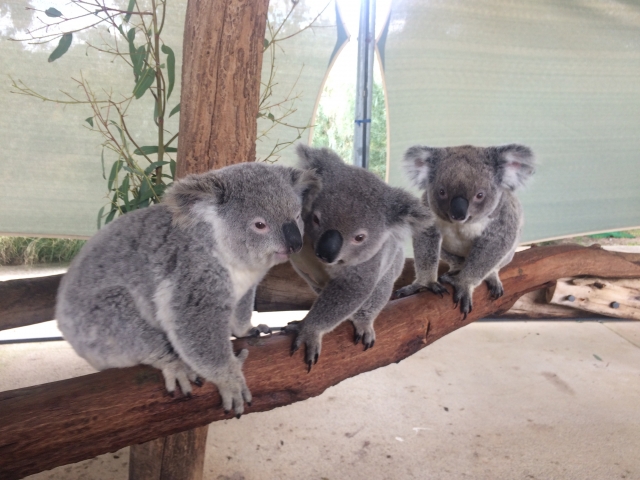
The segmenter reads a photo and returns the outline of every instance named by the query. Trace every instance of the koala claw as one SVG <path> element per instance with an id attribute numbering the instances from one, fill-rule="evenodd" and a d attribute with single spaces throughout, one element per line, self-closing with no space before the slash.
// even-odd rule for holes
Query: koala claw
<path id="1" fill-rule="evenodd" d="M 435 294 L 439 295 L 440 298 L 444 298 L 445 294 L 449 295 L 449 292 L 442 284 L 437 281 L 433 282 L 431 282 L 424 287 L 426 289 L 430 291 Z"/>
<path id="2" fill-rule="evenodd" d="M 242 415 L 243 414 L 237 414 L 235 418 L 238 419 L 240 419 Z"/>
<path id="3" fill-rule="evenodd" d="M 356 346 L 361 340 L 363 344 L 365 351 L 373 347 L 376 337 L 372 322 L 370 325 L 368 322 L 359 322 L 355 321 L 354 324 L 356 331 L 354 339 Z"/>
<path id="4" fill-rule="evenodd" d="M 422 285 L 414 283 L 401 288 L 394 292 L 391 299 L 397 299 L 413 295 L 420 292 L 424 288 Z"/>
<path id="5" fill-rule="evenodd" d="M 200 377 L 196 377 L 193 382 L 193 383 L 199 387 L 202 387 L 203 385 L 203 381 Z"/>
<path id="6" fill-rule="evenodd" d="M 302 326 L 302 321 L 292 321 L 282 328 L 282 332 L 287 333 L 297 333 L 301 330 Z"/>
<path id="7" fill-rule="evenodd" d="M 497 299 L 504 295 L 504 290 L 502 285 L 499 281 L 497 282 L 492 279 L 493 280 L 487 280 L 486 282 L 489 289 L 490 295 L 493 300 Z"/>
<path id="8" fill-rule="evenodd" d="M 271 332 L 271 328 L 264 324 L 259 324 L 259 325 L 250 329 L 247 335 L 247 336 L 252 337 L 258 337 L 262 334 L 260 333 L 270 334 Z"/>
<path id="9" fill-rule="evenodd" d="M 292 348 L 292 354 L 299 349 L 301 345 L 305 344 L 305 363 L 307 364 L 308 372 L 310 372 L 312 366 L 317 363 L 321 349 L 321 335 L 301 329 L 293 343 Z"/>

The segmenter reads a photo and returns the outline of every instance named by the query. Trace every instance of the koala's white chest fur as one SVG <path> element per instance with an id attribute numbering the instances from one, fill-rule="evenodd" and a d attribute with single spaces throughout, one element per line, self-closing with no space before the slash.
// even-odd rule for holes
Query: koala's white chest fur
<path id="1" fill-rule="evenodd" d="M 439 218 L 436 219 L 436 225 L 442 236 L 442 248 L 448 252 L 463 257 L 467 257 L 476 238 L 480 236 L 488 224 L 492 220 L 487 217 L 477 222 L 469 223 L 454 223 L 445 221 Z"/>
<path id="2" fill-rule="evenodd" d="M 264 269 L 250 270 L 252 269 L 236 269 L 230 268 L 228 272 L 230 276 L 236 300 L 239 301 L 247 292 L 251 288 L 258 283 L 259 283 L 264 275 Z"/>

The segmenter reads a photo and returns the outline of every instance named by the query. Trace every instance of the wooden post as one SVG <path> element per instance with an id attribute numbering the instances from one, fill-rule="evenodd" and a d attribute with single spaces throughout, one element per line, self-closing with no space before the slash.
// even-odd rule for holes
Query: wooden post
<path id="1" fill-rule="evenodd" d="M 177 176 L 182 177 L 188 174 L 199 173 L 237 163 L 255 160 L 255 146 L 263 44 L 269 0 L 188 0 L 183 45 L 183 57 L 179 146 L 177 160 Z M 202 478 L 206 439 L 208 427 L 204 426 L 131 447 L 129 476 L 130 480 L 194 480 Z"/>
<path id="2" fill-rule="evenodd" d="M 191 173 L 199 173 L 237 163 L 255 160 L 255 148 L 263 46 L 268 4 L 268 0 L 189 0 L 187 7 L 183 49 L 183 58 L 179 146 L 177 160 L 177 173 L 179 177 Z"/>
<path id="3" fill-rule="evenodd" d="M 203 469 L 208 425 L 199 427 L 163 438 L 159 438 L 143 444 L 132 446 L 130 453 L 129 470 L 129 480 L 166 480 L 183 479 L 201 480 L 203 476 Z"/>

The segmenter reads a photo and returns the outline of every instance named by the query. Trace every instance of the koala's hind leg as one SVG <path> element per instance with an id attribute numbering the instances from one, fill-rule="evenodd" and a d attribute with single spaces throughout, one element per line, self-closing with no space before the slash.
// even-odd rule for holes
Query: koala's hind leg
<path id="1" fill-rule="evenodd" d="M 65 337 L 74 347 L 78 353 L 97 369 L 120 368 L 143 364 L 154 366 L 162 371 L 168 392 L 173 393 L 177 381 L 185 395 L 191 391 L 189 380 L 196 381 L 196 374 L 179 359 L 165 333 L 149 324 L 143 317 L 131 293 L 124 287 L 110 287 L 99 290 L 93 295 L 68 302 L 59 314 L 59 325 Z"/>
<path id="2" fill-rule="evenodd" d="M 465 258 L 448 252 L 442 249 L 441 248 L 440 255 L 441 259 L 448 264 L 449 268 L 448 274 L 453 275 L 457 274 L 464 266 Z"/>
<path id="3" fill-rule="evenodd" d="M 373 326 L 375 319 L 388 301 L 393 291 L 393 286 L 395 278 L 391 270 L 379 281 L 371 295 L 364 303 L 358 311 L 352 316 L 351 320 L 355 328 L 354 342 L 356 345 L 362 341 L 365 350 L 373 347 L 376 339 L 375 331 Z"/>
<path id="4" fill-rule="evenodd" d="M 165 356 L 154 361 L 150 365 L 162 371 L 165 382 L 165 386 L 168 392 L 173 396 L 175 391 L 176 385 L 179 385 L 180 389 L 184 395 L 191 396 L 192 389 L 191 382 L 195 383 L 196 385 L 201 386 L 202 382 L 194 371 L 180 359 L 172 348 Z"/>
<path id="5" fill-rule="evenodd" d="M 500 297 L 504 294 L 504 291 L 502 283 L 499 277 L 498 271 L 492 271 L 484 280 L 487 285 L 490 292 L 492 298 L 496 299 Z"/>
<path id="6" fill-rule="evenodd" d="M 412 295 L 425 290 L 428 290 L 442 297 L 443 295 L 448 293 L 445 287 L 439 283 L 438 276 L 438 269 L 441 252 L 442 237 L 436 226 L 432 226 L 420 232 L 415 233 L 413 237 L 413 244 L 415 261 L 416 279 L 412 284 L 403 287 L 395 292 L 394 298 L 400 298 Z"/>

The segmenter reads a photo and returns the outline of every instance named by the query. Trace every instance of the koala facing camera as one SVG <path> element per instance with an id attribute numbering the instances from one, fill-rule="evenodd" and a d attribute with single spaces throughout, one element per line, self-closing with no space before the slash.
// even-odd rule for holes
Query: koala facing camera
<path id="1" fill-rule="evenodd" d="M 129 213 L 104 227 L 90 239 L 72 263 L 59 288 L 56 309 L 59 328 L 77 352 L 98 370 L 147 364 L 162 370 L 167 391 L 173 394 L 177 383 L 185 396 L 191 393 L 191 382 L 198 384 L 203 377 L 217 385 L 225 411 L 234 410 L 238 418 L 251 398 L 241 367 L 249 352 L 245 349 L 235 356 L 230 338 L 256 334 L 269 329 L 264 325 L 253 328 L 250 321 L 257 284 L 273 265 L 287 261 L 290 255 L 302 247 L 303 222 L 301 216 L 302 203 L 316 193 L 320 184 L 314 173 L 297 169 L 253 163 L 244 163 L 178 180 L 166 191 L 163 203 Z"/>
<path id="2" fill-rule="evenodd" d="M 486 281 L 493 299 L 504 294 L 498 271 L 511 261 L 518 244 L 523 224 L 522 208 L 514 192 L 524 185 L 535 169 L 535 158 L 527 146 L 512 144 L 485 148 L 472 146 L 438 148 L 415 146 L 408 149 L 404 158 L 405 170 L 415 186 L 425 191 L 421 200 L 434 216 L 429 227 L 415 234 L 413 239 L 416 275 L 414 283 L 397 291 L 395 297 L 411 295 L 425 289 L 441 295 L 447 292 L 441 282 L 450 284 L 455 288 L 454 303 L 459 304 L 464 317 L 472 310 L 472 292 L 482 281 Z M 438 279 L 438 265 L 440 258 L 449 265 L 449 271 Z"/>
<path id="3" fill-rule="evenodd" d="M 305 360 L 310 370 L 320 354 L 322 336 L 346 320 L 351 320 L 355 328 L 355 344 L 362 342 L 366 350 L 375 344 L 374 320 L 390 298 L 394 283 L 402 271 L 404 263 L 403 243 L 413 227 L 427 221 L 426 211 L 417 198 L 402 189 L 390 187 L 375 175 L 361 168 L 348 165 L 333 151 L 299 145 L 297 152 L 300 159 L 299 168 L 315 171 L 322 181 L 322 191 L 302 209 L 305 225 L 304 244 L 301 251 L 291 256 L 291 262 L 295 269 L 319 296 L 303 322 L 291 322 L 285 330 L 297 332 L 292 348 L 293 352 L 304 344 L 306 348 Z"/>

